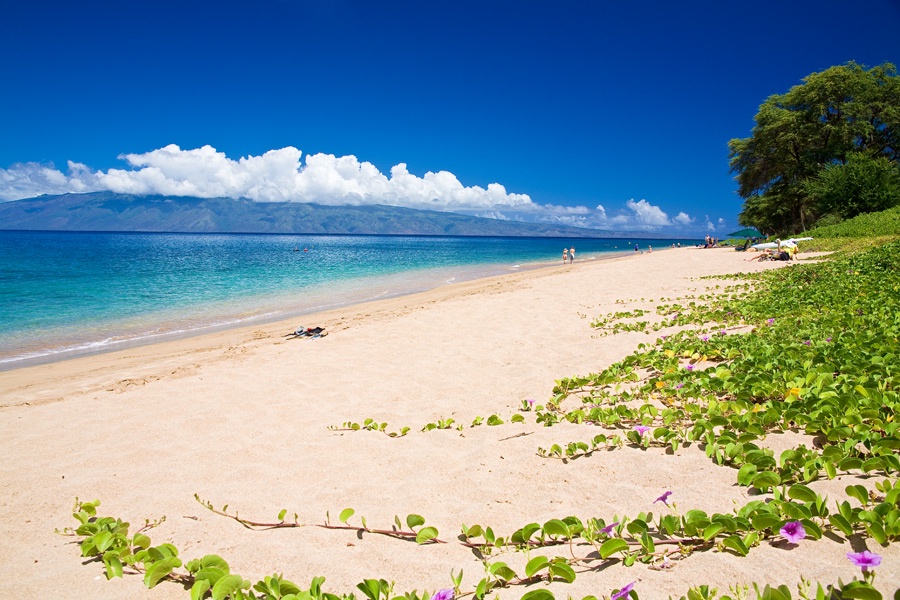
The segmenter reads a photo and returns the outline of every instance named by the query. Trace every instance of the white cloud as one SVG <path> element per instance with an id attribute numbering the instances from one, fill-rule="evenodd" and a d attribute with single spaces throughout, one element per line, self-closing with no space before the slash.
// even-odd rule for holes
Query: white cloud
<path id="1" fill-rule="evenodd" d="M 695 219 L 691 218 L 690 216 L 683 212 L 679 212 L 673 220 L 675 222 L 682 225 L 688 225 L 692 223 Z"/>
<path id="2" fill-rule="evenodd" d="M 304 162 L 301 150 L 291 147 L 268 151 L 263 155 L 230 159 L 210 146 L 185 151 L 174 144 L 143 154 L 128 154 L 121 156 L 133 169 L 112 169 L 97 174 L 103 188 L 122 193 L 178 195 L 184 196 L 248 198 L 258 201 L 310 202 L 335 205 L 385 204 L 415 208 L 430 208 L 442 210 L 485 210 L 497 207 L 520 207 L 532 204 L 528 195 L 507 193 L 503 185 L 494 183 L 485 188 L 477 186 L 466 187 L 451 172 L 428 172 L 422 177 L 411 174 L 404 163 L 393 166 L 388 178 L 369 162 L 362 162 L 352 155 L 340 157 L 323 153 L 307 155 Z"/>
<path id="3" fill-rule="evenodd" d="M 8 200 L 38 196 L 44 194 L 61 194 L 71 192 L 85 192 L 100 189 L 95 174 L 85 165 L 68 161 L 69 175 L 64 174 L 51 165 L 43 165 L 36 163 L 15 163 L 8 170 L 0 168 L 0 199 Z"/>
<path id="4" fill-rule="evenodd" d="M 632 199 L 626 202 L 626 208 L 632 211 L 635 219 L 639 224 L 651 227 L 665 226 L 670 224 L 667 214 L 658 207 L 652 205 L 644 199 L 636 202 Z"/>
<path id="5" fill-rule="evenodd" d="M 706 231 L 710 232 L 714 232 L 718 230 L 722 230 L 725 228 L 726 222 L 724 218 L 719 217 L 714 224 L 708 215 L 704 215 Z"/>
<path id="6" fill-rule="evenodd" d="M 0 169 L 0 200 L 11 200 L 42 195 L 106 190 L 137 195 L 155 194 L 179 196 L 247 198 L 267 202 L 310 202 L 333 205 L 381 204 L 462 213 L 501 219 L 561 224 L 592 228 L 611 228 L 621 231 L 683 231 L 695 221 L 683 211 L 670 219 L 666 212 L 644 199 L 627 201 L 622 209 L 612 212 L 600 203 L 594 207 L 536 204 L 528 195 L 509 192 L 498 182 L 485 187 L 464 185 L 454 174 L 447 171 L 427 172 L 421 177 L 410 173 L 405 163 L 394 165 L 386 176 L 371 163 L 359 160 L 352 155 L 338 157 L 322 153 L 303 156 L 299 149 L 292 147 L 271 150 L 261 155 L 232 159 L 208 145 L 187 151 L 174 144 L 144 153 L 119 155 L 128 167 L 94 171 L 82 163 L 69 162 L 67 174 L 52 166 L 33 163 L 16 163 L 7 170 Z"/>
<path id="7" fill-rule="evenodd" d="M 598 206 L 598 210 L 603 212 L 604 219 L 618 229 L 634 231 L 658 231 L 664 228 L 681 229 L 690 225 L 696 220 L 682 210 L 672 219 L 659 207 L 650 203 L 645 198 L 638 201 L 631 199 L 625 203 L 625 208 L 612 217 L 607 217 L 606 212 L 602 206 Z"/>

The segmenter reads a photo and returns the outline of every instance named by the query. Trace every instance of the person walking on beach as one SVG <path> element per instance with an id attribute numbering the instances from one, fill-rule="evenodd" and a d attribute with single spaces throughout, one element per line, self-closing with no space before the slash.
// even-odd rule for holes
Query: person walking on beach
<path id="1" fill-rule="evenodd" d="M 572 263 L 574 262 L 575 254 L 575 248 L 571 247 L 569 251 L 569 262 Z"/>
<path id="2" fill-rule="evenodd" d="M 639 252 L 639 247 L 637 243 L 635 245 L 635 252 Z"/>
<path id="3" fill-rule="evenodd" d="M 564 248 L 563 252 L 562 257 L 563 264 L 566 264 L 567 260 L 567 256 L 568 250 L 567 248 Z"/>

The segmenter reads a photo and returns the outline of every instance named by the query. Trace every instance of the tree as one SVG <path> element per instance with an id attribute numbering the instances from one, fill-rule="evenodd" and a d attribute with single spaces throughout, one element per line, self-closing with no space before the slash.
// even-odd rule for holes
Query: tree
<path id="1" fill-rule="evenodd" d="M 853 62 L 806 76 L 802 85 L 794 86 L 785 94 L 771 96 L 759 107 L 751 137 L 731 140 L 729 144 L 730 165 L 738 183 L 738 192 L 745 201 L 739 220 L 741 224 L 756 227 L 763 231 L 794 232 L 805 230 L 821 214 L 819 205 L 811 195 L 807 183 L 829 165 L 844 165 L 852 155 L 865 151 L 873 158 L 882 157 L 896 165 L 900 157 L 900 79 L 893 64 L 886 63 L 868 70 Z"/>
<path id="2" fill-rule="evenodd" d="M 829 164 L 814 177 L 805 182 L 804 189 L 815 202 L 820 215 L 832 214 L 847 220 L 861 213 L 882 211 L 900 204 L 900 166 L 883 156 L 872 157 L 869 153 L 851 153 L 846 163 Z"/>

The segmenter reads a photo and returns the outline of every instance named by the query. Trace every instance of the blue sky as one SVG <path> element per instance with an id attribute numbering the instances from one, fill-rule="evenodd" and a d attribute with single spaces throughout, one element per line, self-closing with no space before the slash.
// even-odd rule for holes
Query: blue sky
<path id="1" fill-rule="evenodd" d="M 727 141 L 750 134 L 757 108 L 769 95 L 785 92 L 808 74 L 852 60 L 870 67 L 885 62 L 900 63 L 900 0 L 861 0 L 852 7 L 842 0 L 555 2 L 517 1 L 197 0 L 45 2 L 7 2 L 0 23 L 0 200 L 50 193 L 103 189 L 139 193 L 159 193 L 350 204 L 384 203 L 514 219 L 551 221 L 623 231 L 648 231 L 664 236 L 711 232 L 720 235 L 736 229 L 741 202 L 728 167 Z"/>

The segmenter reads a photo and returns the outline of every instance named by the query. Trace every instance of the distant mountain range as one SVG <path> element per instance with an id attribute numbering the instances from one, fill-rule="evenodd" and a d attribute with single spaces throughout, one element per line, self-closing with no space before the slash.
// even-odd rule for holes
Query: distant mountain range
<path id="1" fill-rule="evenodd" d="M 0 203 L 0 230 L 55 230 L 80 231 L 264 233 L 426 235 L 564 237 L 580 238 L 622 237 L 624 233 L 549 224 L 497 220 L 454 213 L 411 209 L 384 205 L 340 206 L 285 202 L 260 202 L 244 199 L 128 195 L 109 192 L 96 192 L 83 194 L 48 195 Z"/>

